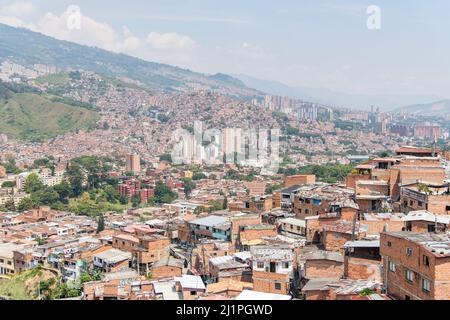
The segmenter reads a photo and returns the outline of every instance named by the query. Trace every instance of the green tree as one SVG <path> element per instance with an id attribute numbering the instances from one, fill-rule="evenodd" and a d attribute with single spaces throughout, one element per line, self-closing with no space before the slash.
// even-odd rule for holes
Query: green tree
<path id="1" fill-rule="evenodd" d="M 32 201 L 40 205 L 52 206 L 58 203 L 59 203 L 60 197 L 59 195 L 53 188 L 49 187 L 45 187 L 44 189 L 37 192 L 32 193 L 31 196 Z"/>
<path id="2" fill-rule="evenodd" d="M 98 221 L 97 229 L 97 233 L 99 233 L 105 230 L 105 222 L 103 214 L 99 216 Z"/>
<path id="3" fill-rule="evenodd" d="M 223 203 L 223 209 L 228 209 L 228 199 L 225 195 Z"/>
<path id="4" fill-rule="evenodd" d="M 105 195 L 106 193 L 106 198 L 108 202 L 114 203 L 120 198 L 120 194 L 116 188 L 110 185 L 109 185 L 104 188 Z"/>
<path id="5" fill-rule="evenodd" d="M 13 181 L 6 181 L 2 183 L 1 187 L 4 188 L 14 188 L 16 185 L 17 184 Z"/>
<path id="6" fill-rule="evenodd" d="M 83 193 L 84 175 L 81 166 L 77 164 L 71 164 L 66 171 L 65 175 L 71 187 L 73 196 L 78 197 Z"/>
<path id="7" fill-rule="evenodd" d="M 172 163 L 172 158 L 170 154 L 164 154 L 160 156 L 159 159 L 161 161 L 165 161 L 171 163 Z"/>
<path id="8" fill-rule="evenodd" d="M 31 173 L 26 179 L 24 185 L 24 190 L 29 194 L 42 190 L 44 187 L 44 185 L 37 174 L 35 173 Z"/>
<path id="9" fill-rule="evenodd" d="M 65 204 L 69 203 L 68 202 L 68 200 L 72 193 L 72 189 L 69 183 L 65 180 L 63 180 L 60 184 L 56 185 L 53 187 L 54 191 L 58 193 L 59 197 L 59 201 Z"/>
<path id="10" fill-rule="evenodd" d="M 140 206 L 141 200 L 140 195 L 134 195 L 131 199 L 132 207 L 134 208 L 138 208 Z"/>
<path id="11" fill-rule="evenodd" d="M 193 179 L 185 178 L 183 179 L 184 187 L 184 191 L 186 198 L 189 198 L 192 192 L 196 187 L 195 181 L 194 183 L 192 180 Z"/>
<path id="12" fill-rule="evenodd" d="M 129 200 L 125 195 L 121 195 L 119 199 L 120 204 L 125 205 L 127 205 L 129 201 Z"/>
<path id="13" fill-rule="evenodd" d="M 161 181 L 158 181 L 156 184 L 154 200 L 156 204 L 170 203 L 174 201 L 177 197 L 177 194 L 174 192 Z"/>
<path id="14" fill-rule="evenodd" d="M 17 207 L 17 210 L 20 212 L 27 211 L 32 209 L 35 207 L 35 203 L 33 202 L 31 198 L 27 197 L 25 198 L 23 198 L 19 203 Z"/>
<path id="15" fill-rule="evenodd" d="M 14 202 L 15 201 L 11 199 L 7 201 L 6 200 L 5 206 L 4 204 L 6 210 L 9 211 L 16 211 L 16 207 Z"/>
<path id="16" fill-rule="evenodd" d="M 208 178 L 207 177 L 204 173 L 198 172 L 196 174 L 195 172 L 192 178 L 192 180 L 196 181 L 204 179 Z"/>

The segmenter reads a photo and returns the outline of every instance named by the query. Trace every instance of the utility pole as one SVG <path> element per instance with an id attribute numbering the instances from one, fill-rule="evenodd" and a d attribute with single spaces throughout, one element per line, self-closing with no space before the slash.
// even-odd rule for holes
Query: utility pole
<path id="1" fill-rule="evenodd" d="M 434 231 L 437 235 L 438 231 L 438 225 L 437 216 L 435 213 L 435 229 Z"/>
<path id="2" fill-rule="evenodd" d="M 202 241 L 202 261 L 203 259 L 202 264 L 202 274 L 204 275 L 206 274 L 205 259 L 205 255 L 204 244 Z"/>
<path id="3" fill-rule="evenodd" d="M 354 215 L 352 227 L 352 241 L 355 241 L 356 233 L 355 235 L 356 231 L 356 225 L 357 213 L 354 214 Z"/>

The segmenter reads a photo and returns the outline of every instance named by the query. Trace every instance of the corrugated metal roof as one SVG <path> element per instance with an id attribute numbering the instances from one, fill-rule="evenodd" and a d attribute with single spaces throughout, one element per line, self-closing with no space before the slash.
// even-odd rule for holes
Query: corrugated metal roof
<path id="1" fill-rule="evenodd" d="M 191 221 L 189 221 L 190 224 L 194 224 L 208 227 L 212 227 L 223 224 L 229 222 L 229 218 L 220 216 L 216 216 L 212 215 L 213 216 L 209 216 Z"/>
<path id="2" fill-rule="evenodd" d="M 183 275 L 180 277 L 176 277 L 175 276 L 174 281 L 179 282 L 182 287 L 185 288 L 192 289 L 205 290 L 206 288 L 200 276 L 188 275 Z"/>
<path id="3" fill-rule="evenodd" d="M 359 241 L 349 241 L 345 243 L 343 247 L 346 248 L 379 248 L 380 246 L 380 242 L 379 240 L 369 241 L 365 240 L 361 240 Z"/>

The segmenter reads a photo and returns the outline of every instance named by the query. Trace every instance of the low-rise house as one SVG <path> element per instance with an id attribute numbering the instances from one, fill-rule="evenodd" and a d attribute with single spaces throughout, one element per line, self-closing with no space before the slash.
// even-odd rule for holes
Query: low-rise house
<path id="1" fill-rule="evenodd" d="M 191 240 L 197 243 L 199 239 L 207 238 L 208 239 L 231 241 L 231 224 L 229 218 L 215 215 L 205 217 L 194 220 L 188 222 L 190 231 L 189 229 Z"/>
<path id="2" fill-rule="evenodd" d="M 39 265 L 40 258 L 41 258 L 39 254 L 35 252 L 32 248 L 24 248 L 17 250 L 13 251 L 13 256 L 15 273 L 19 273 L 23 271 L 31 269 Z M 1 260 L 3 258 L 0 258 L 0 262 Z"/>
<path id="3" fill-rule="evenodd" d="M 202 280 L 200 276 L 188 275 L 183 275 L 180 277 L 174 277 L 175 286 L 176 290 L 182 293 L 183 300 L 195 300 L 199 297 L 206 293 L 206 287 Z"/>
<path id="4" fill-rule="evenodd" d="M 268 293 L 287 294 L 296 290 L 298 278 L 297 275 L 296 255 L 290 246 L 274 246 L 256 246 L 251 248 L 253 277 L 254 290 Z"/>
<path id="5" fill-rule="evenodd" d="M 450 215 L 450 183 L 438 183 L 416 182 L 406 185 L 402 185 L 400 189 L 400 202 L 402 211 L 406 212 L 424 210 L 431 212 L 438 215 Z"/>
<path id="6" fill-rule="evenodd" d="M 239 246 L 240 242 L 240 234 L 244 227 L 256 226 L 261 224 L 261 215 L 257 214 L 237 213 L 230 217 L 231 227 L 231 241 L 234 246 Z"/>
<path id="7" fill-rule="evenodd" d="M 214 295 L 221 295 L 226 297 L 233 298 L 239 295 L 245 290 L 252 290 L 254 285 L 250 282 L 239 281 L 231 279 L 227 279 L 216 283 L 208 284 L 207 287 L 207 296 Z"/>
<path id="8" fill-rule="evenodd" d="M 0 275 L 12 275 L 16 273 L 14 257 L 14 252 L 17 251 L 21 250 L 25 247 L 23 245 L 19 245 L 12 243 L 0 243 Z"/>
<path id="9" fill-rule="evenodd" d="M 344 278 L 356 280 L 374 280 L 382 283 L 382 265 L 380 251 L 380 241 L 378 240 L 369 241 L 365 240 L 358 241 L 350 241 L 344 244 L 345 255 L 344 272 Z"/>
<path id="10" fill-rule="evenodd" d="M 407 215 L 402 218 L 402 220 L 405 224 L 404 231 L 410 231 L 416 233 L 439 232 L 445 232 L 448 230 L 450 223 L 450 215 L 438 215 L 425 210 L 418 211 L 412 211 Z"/>
<path id="11" fill-rule="evenodd" d="M 306 285 L 302 288 L 302 292 L 306 300 L 354 300 L 355 297 L 359 297 L 361 294 L 374 293 L 381 293 L 381 283 L 376 281 L 364 280 L 358 280 L 342 279 L 338 280 L 334 279 L 323 279 L 318 278 L 318 279 L 309 280 Z"/>
<path id="12" fill-rule="evenodd" d="M 192 272 L 197 275 L 209 275 L 210 271 L 209 270 L 210 265 L 209 260 L 212 258 L 232 255 L 235 251 L 234 247 L 232 246 L 231 242 L 214 241 L 211 240 L 207 241 L 203 241 L 196 246 L 192 251 L 190 262 L 191 262 Z"/>
<path id="13" fill-rule="evenodd" d="M 283 219 L 279 220 L 280 232 L 283 235 L 293 237 L 306 237 L 306 224 L 305 220 L 293 218 L 285 218 L 287 219 Z"/>
<path id="14" fill-rule="evenodd" d="M 209 269 L 210 275 L 210 280 L 213 282 L 221 282 L 222 280 L 231 279 L 233 280 L 251 282 L 252 280 L 252 275 L 250 266 L 248 264 L 237 261 L 233 256 L 222 256 L 209 259 L 209 263 L 210 265 Z"/>
<path id="15" fill-rule="evenodd" d="M 93 255 L 93 264 L 94 268 L 98 268 L 105 272 L 114 272 L 129 268 L 132 256 L 130 252 L 128 252 L 116 249 L 112 249 Z"/>
<path id="16" fill-rule="evenodd" d="M 360 215 L 360 223 L 366 227 L 368 236 L 379 236 L 380 233 L 388 231 L 402 231 L 404 227 L 403 217 L 406 216 L 402 213 L 395 213 L 379 212 L 377 213 L 364 213 Z"/>
<path id="17" fill-rule="evenodd" d="M 239 236 L 236 245 L 241 250 L 246 251 L 244 250 L 249 250 L 250 246 L 256 241 L 260 241 L 263 237 L 273 237 L 277 236 L 277 228 L 273 225 L 259 224 L 257 225 L 245 225 L 240 227 Z"/>
<path id="18" fill-rule="evenodd" d="M 307 279 L 325 278 L 332 279 L 332 278 L 339 279 L 343 277 L 344 271 L 344 259 L 343 255 L 338 252 L 324 251 L 318 250 L 320 251 L 315 251 L 305 254 L 304 259 L 305 260 L 304 267 L 304 272 L 303 276 Z"/>
<path id="19" fill-rule="evenodd" d="M 164 279 L 176 277 L 180 277 L 182 275 L 184 267 L 184 260 L 176 259 L 170 256 L 160 260 L 154 263 L 151 270 L 152 279 Z"/>
<path id="20" fill-rule="evenodd" d="M 156 299 L 153 293 L 153 286 L 151 282 L 138 275 L 136 271 L 132 270 L 122 270 L 124 271 L 109 273 L 105 274 L 104 279 L 100 281 L 96 281 L 84 283 L 83 288 L 83 299 L 86 300 L 154 300 Z"/>
<path id="21" fill-rule="evenodd" d="M 124 228 L 131 233 L 122 233 L 112 236 L 112 243 L 113 247 L 122 250 L 129 252 L 133 255 L 133 264 L 137 265 L 140 271 L 147 272 L 150 270 L 152 264 L 160 260 L 163 260 L 169 256 L 170 239 L 150 231 L 148 229 L 142 230 L 142 228 L 134 228 L 130 229 Z"/>
<path id="22" fill-rule="evenodd" d="M 381 234 L 380 245 L 380 253 L 383 259 L 384 274 L 383 275 L 384 285 L 387 293 L 397 299 L 406 300 L 450 300 L 450 235 L 447 233 L 415 233 L 404 231 L 402 232 L 389 232 Z"/>
<path id="23" fill-rule="evenodd" d="M 340 186 L 320 183 L 309 185 L 305 185 L 297 190 L 293 198 L 293 210 L 299 220 L 311 216 L 336 217 L 342 217 L 344 209 L 353 209 L 352 213 L 355 214 L 360 209 L 354 201 L 355 190 L 346 188 Z M 347 217 L 347 213 L 345 219 L 352 219 L 352 217 Z"/>

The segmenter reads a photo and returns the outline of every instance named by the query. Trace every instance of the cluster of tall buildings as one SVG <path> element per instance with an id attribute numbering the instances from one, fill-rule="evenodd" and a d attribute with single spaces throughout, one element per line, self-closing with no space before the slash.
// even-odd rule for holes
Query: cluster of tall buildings
<path id="1" fill-rule="evenodd" d="M 330 120 L 333 116 L 333 112 L 331 108 L 314 103 L 306 102 L 303 101 L 280 96 L 266 95 L 264 101 L 264 108 L 269 110 L 276 111 L 280 111 L 287 114 L 296 116 L 300 120 L 305 120 L 316 121 L 319 119 L 319 115 L 322 114 L 326 120 Z"/>

